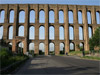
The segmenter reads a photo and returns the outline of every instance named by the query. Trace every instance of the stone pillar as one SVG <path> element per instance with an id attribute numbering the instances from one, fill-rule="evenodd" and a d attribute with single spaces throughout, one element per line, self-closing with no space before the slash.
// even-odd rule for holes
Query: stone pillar
<path id="1" fill-rule="evenodd" d="M 83 24 L 84 28 L 83 26 L 84 30 L 84 46 L 86 51 L 90 50 L 89 49 L 89 44 L 88 43 L 89 41 L 88 30 L 87 17 L 87 13 L 86 6 L 83 6 L 83 11 L 82 9 L 83 13 L 82 12 L 83 16 L 83 22 L 84 26 Z"/>
<path id="2" fill-rule="evenodd" d="M 18 22 L 19 16 L 18 5 L 16 3 L 16 8 L 14 8 L 14 19 L 13 32 L 13 38 L 15 38 L 18 34 Z"/>
<path id="3" fill-rule="evenodd" d="M 12 47 L 12 52 L 15 53 L 17 52 L 17 44 L 15 39 L 13 39 L 12 44 L 13 42 Z"/>
<path id="4" fill-rule="evenodd" d="M 35 54 L 39 54 L 39 47 L 38 43 L 39 39 L 39 27 L 37 26 L 35 26 L 35 41 L 34 45 L 35 43 L 35 48 L 34 52 Z"/>
<path id="5" fill-rule="evenodd" d="M 59 26 L 57 24 L 55 27 L 55 55 L 59 55 L 60 50 L 59 45 Z"/>
<path id="6" fill-rule="evenodd" d="M 5 15 L 4 24 L 3 35 L 3 39 L 6 40 L 7 40 L 8 34 L 8 28 L 9 18 L 8 14 L 9 16 L 9 5 L 7 3 L 5 10 Z"/>
<path id="7" fill-rule="evenodd" d="M 28 38 L 29 34 L 28 36 L 29 32 L 29 29 L 28 31 L 29 28 L 28 29 L 29 22 L 29 8 L 28 3 L 25 9 L 25 19 L 24 32 L 24 38 L 25 36 L 24 42 L 24 46 L 23 53 L 25 54 L 28 50 L 29 49 L 28 46 Z"/>
<path id="8" fill-rule="evenodd" d="M 92 24 L 96 24 L 96 10 L 94 6 L 92 6 L 91 17 L 92 15 Z"/>
<path id="9" fill-rule="evenodd" d="M 58 43 L 59 39 L 59 24 L 58 26 L 59 22 L 59 16 L 58 11 L 59 13 L 58 9 L 58 5 L 56 5 L 55 12 L 55 25 L 56 23 L 55 28 L 55 42 L 56 40 L 55 45 L 55 55 L 59 55 L 59 50 L 60 52 L 59 45 L 59 41 Z"/>
<path id="10" fill-rule="evenodd" d="M 39 24 L 38 26 L 39 22 L 39 7 L 37 3 L 35 11 L 35 44 L 34 42 L 35 46 L 35 50 L 34 53 L 37 54 L 39 54 L 39 47 L 38 43 L 39 37 Z"/>
<path id="11" fill-rule="evenodd" d="M 59 41 L 56 41 L 55 44 L 55 55 L 59 55 L 60 51 L 59 52 L 60 48 L 59 45 Z"/>
<path id="12" fill-rule="evenodd" d="M 48 5 L 45 5 L 45 55 L 48 55 L 49 47 L 49 12 Z"/>
<path id="13" fill-rule="evenodd" d="M 74 41 L 75 45 L 75 51 L 79 50 L 80 49 L 76 46 L 80 43 L 78 43 L 79 39 L 79 32 L 78 19 L 78 15 L 77 6 L 75 4 L 74 8 L 73 13 L 74 18 L 73 16 L 74 20 L 74 37 L 75 43 Z"/>
<path id="14" fill-rule="evenodd" d="M 92 15 L 92 24 L 93 24 L 92 29 L 93 35 L 95 31 L 95 25 L 97 24 L 96 21 L 96 10 L 94 6 L 92 6 L 91 17 Z"/>
<path id="15" fill-rule="evenodd" d="M 64 8 L 64 20 L 65 26 L 64 24 L 65 29 L 64 27 L 65 32 L 64 30 L 65 38 L 65 54 L 69 52 L 69 30 L 68 17 L 68 6 L 65 5 Z"/>
<path id="16" fill-rule="evenodd" d="M 17 48 L 16 47 L 16 43 L 15 38 L 18 34 L 18 15 L 19 17 L 18 13 L 19 15 L 18 10 L 18 5 L 16 5 L 16 7 L 14 9 L 14 19 L 13 32 L 13 40 L 12 44 L 13 42 L 12 47 L 12 51 L 15 52 L 16 52 Z"/>

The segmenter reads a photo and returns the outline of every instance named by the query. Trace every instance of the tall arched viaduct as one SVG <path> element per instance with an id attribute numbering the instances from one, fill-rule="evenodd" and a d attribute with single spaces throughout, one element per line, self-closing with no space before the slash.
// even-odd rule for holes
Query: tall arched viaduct
<path id="1" fill-rule="evenodd" d="M 66 5 L 48 4 L 0 4 L 0 12 L 5 10 L 4 21 L 3 23 L 0 23 L 0 27 L 3 26 L 3 39 L 7 41 L 5 42 L 11 42 L 12 44 L 12 50 L 13 52 L 17 52 L 18 49 L 17 45 L 19 42 L 23 42 L 24 46 L 23 51 L 25 54 L 29 49 L 29 43 L 34 42 L 35 51 L 34 51 L 37 55 L 39 52 L 39 43 L 44 43 L 45 51 L 45 55 L 48 55 L 49 53 L 49 43 L 53 42 L 55 47 L 55 55 L 58 55 L 59 53 L 59 45 L 60 43 L 64 43 L 65 47 L 65 53 L 70 51 L 70 43 L 73 43 L 75 48 L 75 51 L 79 50 L 77 46 L 78 44 L 83 43 L 84 45 L 84 50 L 89 50 L 89 43 L 88 45 L 89 40 L 89 36 L 88 27 L 91 27 L 93 34 L 95 30 L 95 29 L 100 26 L 100 24 L 97 24 L 96 16 L 96 12 L 98 12 L 99 14 L 99 18 L 100 18 L 100 6 L 94 6 L 76 5 Z M 39 28 L 40 26 L 44 26 L 45 28 L 45 38 L 44 40 L 40 40 L 39 37 Z M 34 26 L 35 30 L 35 38 L 34 40 L 30 40 L 29 37 L 29 28 L 32 26 Z M 54 40 L 50 39 L 49 38 L 49 27 L 52 26 L 55 28 L 55 35 Z M 45 23 L 40 23 L 39 20 L 39 13 L 42 9 L 45 13 Z M 19 23 L 19 12 L 23 10 L 25 13 L 25 22 L 23 23 Z M 55 15 L 54 18 L 54 23 L 50 23 L 49 20 L 49 11 L 52 10 L 53 10 Z M 59 28 L 61 25 L 64 29 L 64 39 L 62 40 L 59 39 Z M 30 11 L 33 10 L 35 11 L 35 23 L 30 23 Z M 25 26 L 24 27 L 24 37 L 18 36 L 18 30 L 21 25 Z M 64 15 L 64 23 L 59 23 L 59 12 L 60 10 L 63 11 Z M 74 37 L 74 39 L 72 40 L 69 39 L 69 28 L 70 26 L 73 27 Z M 11 10 L 14 10 L 14 22 L 12 23 L 9 22 L 9 19 L 10 15 L 9 15 Z M 8 39 L 9 35 L 9 27 L 12 26 L 13 26 L 13 39 Z M 82 27 L 83 31 L 83 40 L 79 40 L 79 27 Z M 69 23 L 69 16 L 68 11 L 72 11 L 73 13 L 73 23 Z M 78 11 L 81 11 L 82 15 L 82 22 L 81 25 L 78 21 Z M 89 25 L 88 22 L 87 16 L 87 11 L 89 11 L 91 15 L 91 22 Z M 2 16 L 1 14 L 0 16 Z M 98 20 L 100 21 L 100 19 Z"/>

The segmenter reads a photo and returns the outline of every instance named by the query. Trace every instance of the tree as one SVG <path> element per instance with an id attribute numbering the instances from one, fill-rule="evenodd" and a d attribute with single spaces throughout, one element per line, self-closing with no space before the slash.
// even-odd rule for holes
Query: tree
<path id="1" fill-rule="evenodd" d="M 89 39 L 90 50 L 94 50 L 94 47 L 99 47 L 100 50 L 100 27 L 98 27 L 93 35 L 93 37 Z"/>

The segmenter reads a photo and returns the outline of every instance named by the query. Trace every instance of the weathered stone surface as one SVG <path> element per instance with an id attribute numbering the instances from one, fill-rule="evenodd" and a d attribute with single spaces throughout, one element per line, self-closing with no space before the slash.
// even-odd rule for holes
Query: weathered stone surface
<path id="1" fill-rule="evenodd" d="M 3 10 L 5 10 L 5 19 L 4 23 L 0 23 L 0 26 L 3 26 L 4 28 L 3 35 L 3 39 L 7 41 L 8 42 L 12 42 L 12 51 L 15 52 L 17 51 L 17 45 L 21 40 L 24 44 L 24 47 L 23 52 L 26 53 L 29 47 L 29 43 L 32 42 L 34 42 L 35 46 L 35 53 L 38 54 L 39 52 L 39 43 L 41 42 L 45 43 L 45 55 L 48 55 L 49 51 L 48 53 L 49 47 L 49 43 L 52 42 L 55 44 L 55 55 L 58 55 L 59 53 L 60 47 L 59 49 L 59 45 L 62 41 L 65 45 L 65 53 L 68 52 L 69 52 L 69 43 L 72 42 L 75 44 L 75 50 L 78 50 L 77 45 L 78 44 L 82 42 L 84 44 L 84 48 L 85 50 L 89 50 L 89 46 L 88 41 L 89 41 L 88 30 L 88 26 L 91 26 L 92 28 L 93 34 L 95 30 L 99 25 L 100 27 L 100 24 L 97 25 L 96 20 L 96 11 L 99 11 L 100 13 L 100 6 L 92 6 L 76 5 L 64 5 L 48 4 L 0 4 L 0 11 Z M 35 27 L 35 40 L 29 40 L 29 25 L 30 27 L 29 18 L 29 11 L 31 10 L 34 9 L 35 11 L 35 23 L 31 24 L 32 25 Z M 24 35 L 25 33 L 24 37 L 20 38 L 22 37 L 17 37 L 18 35 L 18 26 L 22 24 L 20 23 L 18 23 L 18 14 L 20 10 L 24 10 L 25 12 L 25 23 L 23 23 L 25 29 L 24 30 Z M 39 40 L 39 26 L 41 25 L 45 26 L 45 40 Z M 49 40 L 49 26 L 52 25 L 55 27 L 55 40 Z M 42 8 L 45 12 L 45 23 L 39 23 L 39 12 Z M 54 10 L 55 14 L 55 23 L 49 23 L 49 10 Z M 64 29 L 65 35 L 64 33 L 65 39 L 63 40 L 59 40 L 59 27 L 61 24 L 64 28 Z M 73 24 L 69 24 L 68 21 L 68 10 L 72 10 L 73 12 L 74 22 Z M 11 25 L 13 25 L 13 39 L 11 40 L 8 39 L 8 27 Z M 73 26 L 74 30 L 74 40 L 69 40 L 69 27 L 70 25 Z M 64 12 L 64 23 L 60 24 L 59 21 L 59 16 L 58 14 L 59 10 L 63 10 Z M 15 11 L 14 16 L 14 23 L 9 23 L 9 14 L 10 10 L 12 10 L 13 9 Z M 84 36 L 84 40 L 79 40 L 79 26 L 82 26 L 83 28 Z M 79 24 L 78 21 L 78 11 L 82 11 L 83 20 L 83 24 Z M 91 11 L 92 20 L 92 24 L 88 24 L 87 21 L 87 11 Z"/>

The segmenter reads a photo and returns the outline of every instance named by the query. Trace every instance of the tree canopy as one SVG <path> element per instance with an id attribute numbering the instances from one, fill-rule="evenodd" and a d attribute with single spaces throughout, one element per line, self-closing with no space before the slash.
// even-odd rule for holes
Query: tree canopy
<path id="1" fill-rule="evenodd" d="M 89 39 L 90 50 L 91 48 L 93 51 L 94 47 L 99 47 L 100 50 L 100 27 L 99 27 L 95 30 L 95 33 L 94 33 L 92 38 Z"/>

